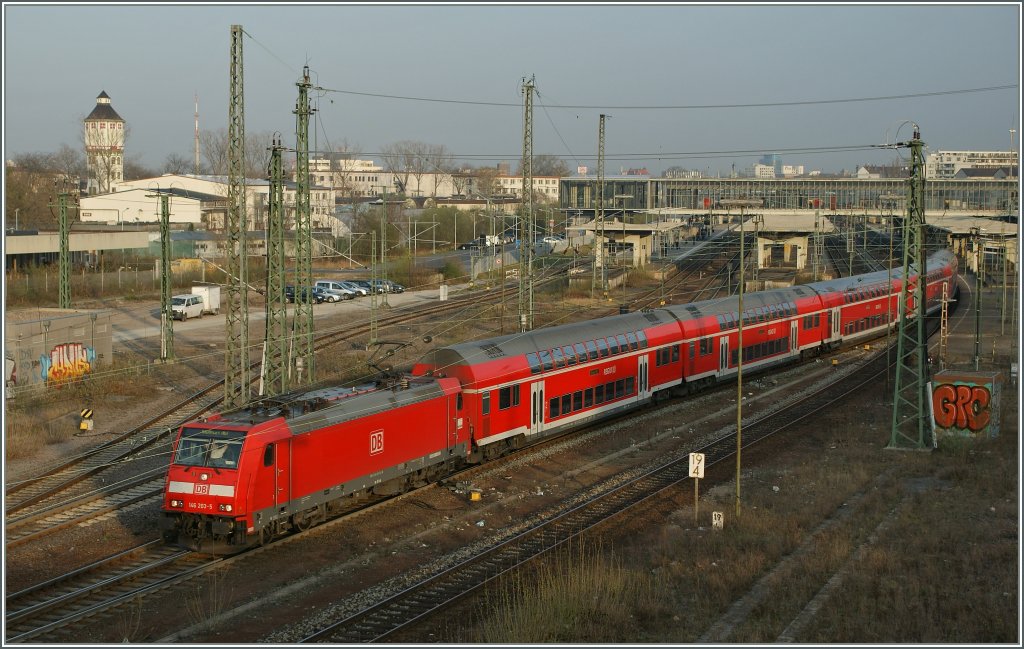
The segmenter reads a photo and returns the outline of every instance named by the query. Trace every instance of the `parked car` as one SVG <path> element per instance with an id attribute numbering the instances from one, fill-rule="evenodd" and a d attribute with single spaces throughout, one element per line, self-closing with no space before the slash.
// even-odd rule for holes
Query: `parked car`
<path id="1" fill-rule="evenodd" d="M 313 289 L 307 288 L 303 288 L 300 292 L 300 299 L 304 302 L 312 301 L 312 303 L 318 304 L 324 302 L 324 294 Z M 285 287 L 285 297 L 287 302 L 294 303 L 296 300 L 295 287 L 290 285 Z"/>
<path id="2" fill-rule="evenodd" d="M 379 279 L 377 280 L 371 280 L 371 282 L 376 282 L 376 287 L 379 293 L 404 293 L 405 287 L 401 285 L 385 279 Z"/>
<path id="3" fill-rule="evenodd" d="M 371 284 L 368 280 L 350 280 L 350 284 L 351 283 L 362 288 L 366 290 L 368 294 L 374 290 Z"/>
<path id="4" fill-rule="evenodd" d="M 463 243 L 458 245 L 458 250 L 465 250 L 476 249 L 480 247 L 480 244 L 478 240 L 474 240 L 469 242 Z"/>
<path id="5" fill-rule="evenodd" d="M 341 282 L 333 280 L 317 280 L 313 287 L 324 291 L 327 296 L 326 302 L 335 302 L 352 299 L 357 296 L 355 292 L 344 287 Z"/>
<path id="6" fill-rule="evenodd" d="M 171 299 L 171 308 L 172 318 L 186 320 L 190 317 L 202 317 L 204 310 L 204 304 L 202 296 L 193 294 L 174 295 Z"/>
<path id="7" fill-rule="evenodd" d="M 553 236 L 546 236 L 541 240 L 545 243 L 554 244 L 562 243 L 565 241 L 561 237 Z"/>
<path id="8" fill-rule="evenodd" d="M 350 281 L 341 281 L 340 284 L 345 288 L 355 293 L 357 297 L 361 296 L 365 296 L 369 294 L 370 289 L 358 285 L 354 282 Z"/>

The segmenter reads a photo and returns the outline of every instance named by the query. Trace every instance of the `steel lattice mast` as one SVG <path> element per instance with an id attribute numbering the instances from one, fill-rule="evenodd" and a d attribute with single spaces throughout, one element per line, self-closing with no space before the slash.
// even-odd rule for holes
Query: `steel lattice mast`
<path id="1" fill-rule="evenodd" d="M 299 94 L 295 109 L 296 121 L 296 188 L 295 211 L 296 267 L 295 290 L 311 290 L 313 282 L 312 273 L 312 238 L 310 206 L 308 125 L 311 113 L 308 92 L 311 86 L 308 66 L 304 66 L 302 80 L 297 83 Z M 312 383 L 315 379 L 315 373 L 313 349 L 313 334 L 314 330 L 312 302 L 297 299 L 294 315 L 295 347 L 294 359 L 299 383 Z"/>
<path id="2" fill-rule="evenodd" d="M 287 309 L 285 303 L 284 286 L 285 280 L 283 172 L 281 140 L 277 138 L 272 144 L 269 171 L 269 203 L 267 233 L 266 323 L 265 328 L 265 344 L 263 368 L 263 394 L 276 395 L 286 392 L 289 386 Z M 295 288 L 296 303 L 302 303 L 302 291 L 307 289 L 303 284 Z"/>
<path id="3" fill-rule="evenodd" d="M 524 129 L 522 163 L 522 215 L 520 223 L 520 259 L 519 296 L 519 311 L 520 331 L 525 332 L 533 329 L 533 211 L 533 169 L 532 165 L 533 149 L 533 107 L 534 77 L 528 81 L 524 79 L 522 91 L 524 95 Z"/>
<path id="4" fill-rule="evenodd" d="M 912 140 L 908 143 L 899 143 L 895 146 L 910 146 L 912 155 L 912 169 L 908 184 L 908 210 L 904 225 L 903 277 L 899 305 L 898 344 L 894 393 L 892 428 L 889 448 L 906 449 L 924 449 L 933 445 L 929 398 L 929 372 L 925 323 L 927 275 L 925 241 L 923 143 L 916 123 Z M 917 276 L 912 286 L 908 278 Z M 906 317 L 914 314 L 913 320 Z"/>
<path id="5" fill-rule="evenodd" d="M 594 265 L 593 269 L 591 298 L 594 297 L 595 288 L 600 277 L 601 288 L 607 298 L 607 286 L 605 282 L 604 267 L 604 213 L 603 208 L 604 186 L 605 140 L 605 114 L 600 114 L 599 119 L 599 130 L 598 149 L 596 193 L 594 197 L 595 215 Z"/>
<path id="6" fill-rule="evenodd" d="M 246 236 L 247 226 L 244 139 L 244 95 L 242 29 L 241 25 L 231 25 L 228 175 L 228 216 L 227 265 L 228 275 L 226 321 L 225 402 L 227 408 L 242 407 L 249 399 L 249 371 Z"/>
<path id="7" fill-rule="evenodd" d="M 66 180 L 60 180 L 61 189 L 58 195 L 59 246 L 59 287 L 58 306 L 62 309 L 71 309 L 70 272 L 71 261 L 70 259 L 69 242 L 70 228 L 68 216 L 68 194 L 66 190 Z"/>

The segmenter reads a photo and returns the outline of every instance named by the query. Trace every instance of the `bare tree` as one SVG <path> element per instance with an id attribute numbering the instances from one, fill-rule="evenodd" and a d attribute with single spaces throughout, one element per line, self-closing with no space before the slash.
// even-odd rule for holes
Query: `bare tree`
<path id="1" fill-rule="evenodd" d="M 401 141 L 396 143 L 383 147 L 382 152 L 385 171 L 394 177 L 399 192 L 404 193 L 408 192 L 410 178 L 417 164 L 417 156 L 423 144 L 415 141 Z"/>
<path id="2" fill-rule="evenodd" d="M 55 170 L 62 174 L 77 186 L 78 180 L 87 173 L 86 162 L 83 154 L 80 150 L 73 148 L 65 143 L 61 145 L 57 152 L 52 155 L 52 163 Z"/>
<path id="3" fill-rule="evenodd" d="M 194 165 L 194 161 L 176 153 L 171 153 L 165 159 L 163 165 L 163 173 L 176 174 L 186 174 L 192 172 Z"/>
<path id="4" fill-rule="evenodd" d="M 427 162 L 430 168 L 428 171 L 433 172 L 433 184 L 431 196 L 436 198 L 438 188 L 443 181 L 447 178 L 451 178 L 454 168 L 454 156 L 450 153 L 445 145 L 428 145 L 427 150 Z"/>
<path id="5" fill-rule="evenodd" d="M 246 133 L 244 147 L 244 173 L 247 178 L 265 178 L 270 156 L 270 149 L 273 138 L 273 133 L 266 131 L 255 133 Z M 200 137 L 203 153 L 206 163 L 206 171 L 213 175 L 228 175 L 229 134 L 226 128 L 222 127 L 212 131 L 200 131 Z"/>
<path id="6" fill-rule="evenodd" d="M 560 178 L 570 175 L 570 170 L 565 161 L 556 156 L 548 154 L 540 154 L 533 157 L 532 171 L 534 176 L 555 176 Z M 516 174 L 522 175 L 523 165 L 521 160 Z"/>

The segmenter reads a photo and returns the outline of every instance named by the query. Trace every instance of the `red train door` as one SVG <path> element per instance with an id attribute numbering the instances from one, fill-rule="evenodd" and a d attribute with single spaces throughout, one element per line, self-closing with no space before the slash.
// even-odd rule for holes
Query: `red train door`
<path id="1" fill-rule="evenodd" d="M 645 354 L 638 357 L 638 372 L 637 376 L 638 394 L 638 398 L 642 401 L 648 399 L 651 394 L 648 377 L 648 356 Z"/>

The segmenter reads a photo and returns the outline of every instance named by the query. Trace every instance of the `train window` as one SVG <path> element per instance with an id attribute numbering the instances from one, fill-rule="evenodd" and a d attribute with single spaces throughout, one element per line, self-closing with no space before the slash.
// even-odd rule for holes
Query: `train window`
<path id="1" fill-rule="evenodd" d="M 516 385 L 499 389 L 499 409 L 501 410 L 513 407 L 518 406 L 520 402 L 520 386 Z"/>
<path id="2" fill-rule="evenodd" d="M 614 382 L 615 397 L 619 398 L 625 395 L 625 388 L 624 381 L 625 380 L 621 379 Z"/>
<path id="3" fill-rule="evenodd" d="M 553 369 L 553 362 L 551 356 L 550 350 L 540 350 L 539 353 L 540 361 L 542 362 L 544 370 L 549 370 Z"/>
<path id="4" fill-rule="evenodd" d="M 581 390 L 574 392 L 573 397 L 573 411 L 577 411 L 583 408 L 583 394 Z"/>
<path id="5" fill-rule="evenodd" d="M 806 330 L 810 328 L 810 316 L 804 316 L 802 319 L 802 327 L 805 331 Z"/>
<path id="6" fill-rule="evenodd" d="M 481 394 L 481 411 L 483 415 L 488 415 L 490 411 L 490 392 L 486 391 Z"/>
<path id="7" fill-rule="evenodd" d="M 593 388 L 587 388 L 584 392 L 584 407 L 588 408 L 592 406 L 594 402 L 594 392 Z"/>
<path id="8" fill-rule="evenodd" d="M 768 306 L 769 313 L 769 317 L 770 319 L 774 319 L 778 317 L 777 313 L 776 308 L 773 304 Z"/>
<path id="9" fill-rule="evenodd" d="M 542 372 L 542 367 L 537 353 L 532 352 L 528 352 L 526 356 L 527 356 L 527 361 L 531 371 L 531 373 L 536 374 Z"/>
<path id="10" fill-rule="evenodd" d="M 680 358 L 679 345 L 674 345 L 672 348 L 672 362 L 678 362 Z"/>
<path id="11" fill-rule="evenodd" d="M 561 409 L 563 414 L 569 414 L 571 411 L 571 395 L 567 394 L 561 397 Z"/>
<path id="12" fill-rule="evenodd" d="M 636 334 L 640 347 L 641 348 L 647 348 L 649 345 L 645 333 L 641 331 L 637 331 Z"/>
<path id="13" fill-rule="evenodd" d="M 635 381 L 634 377 L 629 377 L 625 379 L 625 394 L 630 395 L 634 393 Z"/>
<path id="14" fill-rule="evenodd" d="M 609 354 L 609 350 L 607 342 L 604 338 L 599 338 L 595 341 L 599 351 L 601 357 L 607 357 Z"/>
<path id="15" fill-rule="evenodd" d="M 463 396 L 461 392 L 460 391 L 457 395 L 456 404 L 457 410 L 461 410 L 463 407 Z"/>
<path id="16" fill-rule="evenodd" d="M 595 400 L 598 405 L 604 402 L 604 385 L 602 384 L 594 387 L 595 396 Z"/>
<path id="17" fill-rule="evenodd" d="M 734 349 L 731 354 L 731 366 L 732 364 L 734 366 L 738 364 L 738 351 Z"/>
<path id="18" fill-rule="evenodd" d="M 624 353 L 629 350 L 628 341 L 624 335 L 620 334 L 616 336 L 619 344 L 620 351 Z"/>
<path id="19" fill-rule="evenodd" d="M 594 341 L 587 341 L 585 344 L 588 354 L 590 360 L 594 360 L 598 358 L 598 352 L 597 347 Z"/>
<path id="20" fill-rule="evenodd" d="M 563 353 L 566 359 L 567 365 L 571 366 L 577 364 L 577 359 L 576 354 L 571 345 L 567 345 L 562 348 Z"/>
<path id="21" fill-rule="evenodd" d="M 639 344 L 634 333 L 632 332 L 627 332 L 625 335 L 627 340 L 629 344 L 629 348 L 635 351 L 639 349 Z"/>
<path id="22" fill-rule="evenodd" d="M 609 382 L 605 384 L 605 392 L 606 400 L 610 401 L 616 398 L 615 389 L 615 382 Z"/>
<path id="23" fill-rule="evenodd" d="M 820 313 L 816 313 L 815 315 L 814 313 L 814 327 L 820 327 Z"/>
<path id="24" fill-rule="evenodd" d="M 265 449 L 263 459 L 263 464 L 266 468 L 274 465 L 275 459 L 275 444 L 268 444 Z"/>
<path id="25" fill-rule="evenodd" d="M 552 418 L 558 417 L 560 413 L 559 410 L 560 399 L 557 397 L 550 399 L 549 408 L 549 417 Z"/>
<path id="26" fill-rule="evenodd" d="M 614 355 L 615 354 L 619 353 L 619 346 L 617 340 L 614 336 L 608 337 L 610 353 Z"/>
<path id="27" fill-rule="evenodd" d="M 720 330 L 724 330 L 726 327 L 726 321 L 724 316 L 722 315 L 718 315 L 717 318 L 720 328 Z"/>
<path id="28" fill-rule="evenodd" d="M 578 357 L 580 363 L 584 363 L 587 361 L 588 355 L 585 347 L 583 343 L 574 343 L 574 349 Z"/>
<path id="29" fill-rule="evenodd" d="M 556 347 L 552 349 L 552 354 L 556 368 L 562 368 L 565 364 L 565 359 L 561 349 Z"/>

